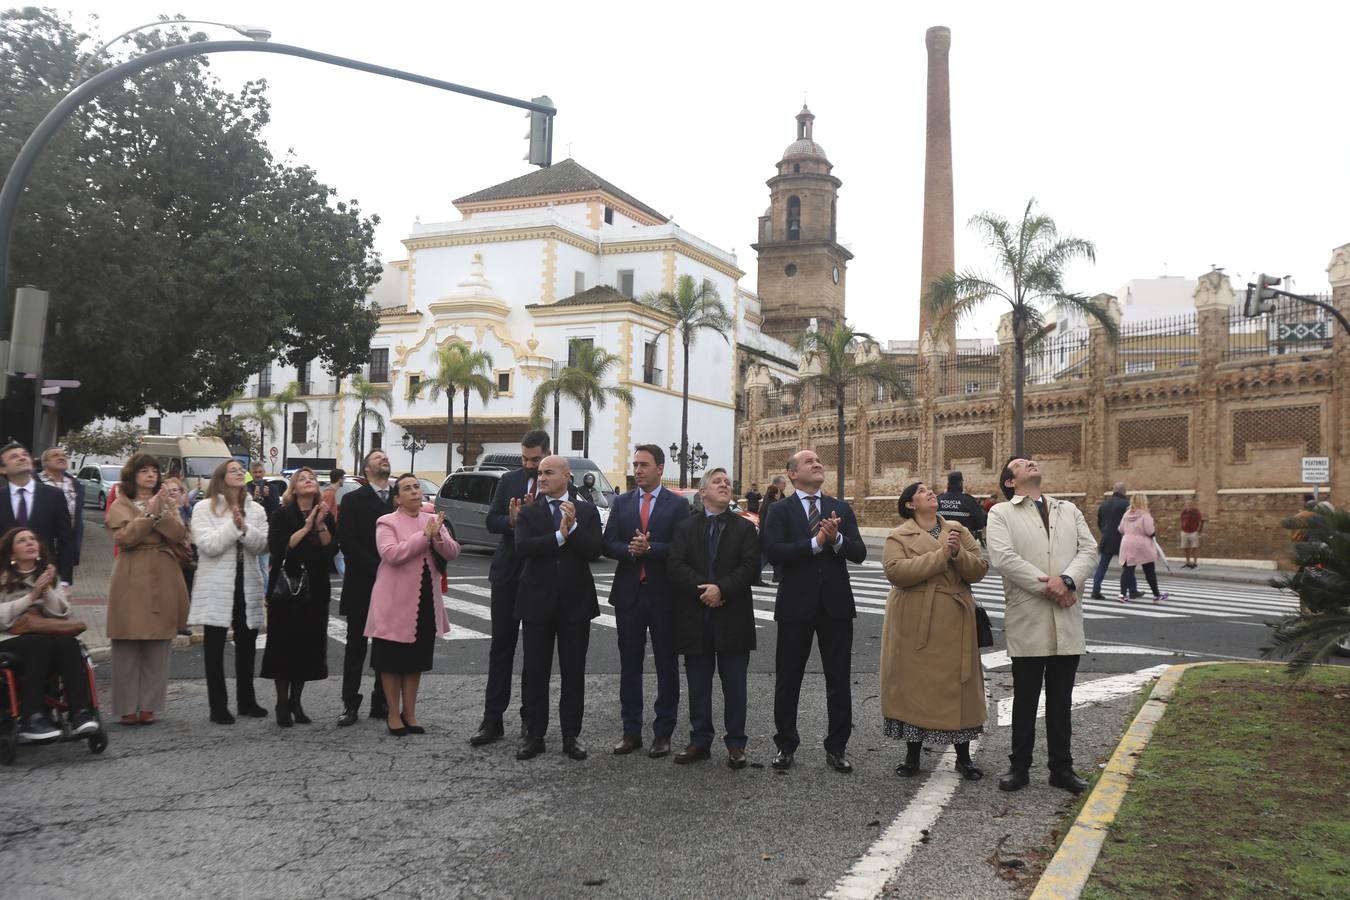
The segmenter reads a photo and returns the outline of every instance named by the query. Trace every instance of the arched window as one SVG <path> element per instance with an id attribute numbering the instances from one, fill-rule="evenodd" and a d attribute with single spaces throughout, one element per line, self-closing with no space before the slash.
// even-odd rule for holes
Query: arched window
<path id="1" fill-rule="evenodd" d="M 801 202 L 797 196 L 792 196 L 788 198 L 787 209 L 787 232 L 789 240 L 799 240 L 800 234 Z"/>

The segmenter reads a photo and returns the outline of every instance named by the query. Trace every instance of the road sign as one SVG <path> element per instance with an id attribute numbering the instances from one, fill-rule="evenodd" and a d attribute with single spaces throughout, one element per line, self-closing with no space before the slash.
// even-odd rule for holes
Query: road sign
<path id="1" fill-rule="evenodd" d="M 1302 457 L 1302 483 L 1307 484 L 1329 484 L 1329 457 Z"/>
<path id="2" fill-rule="evenodd" d="M 277 446 L 272 446 L 269 451 L 269 456 L 274 460 L 278 457 L 279 453 Z"/>

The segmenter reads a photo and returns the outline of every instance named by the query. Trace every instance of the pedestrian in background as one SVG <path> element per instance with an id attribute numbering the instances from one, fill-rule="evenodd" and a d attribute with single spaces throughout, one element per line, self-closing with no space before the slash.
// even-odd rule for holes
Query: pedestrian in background
<path id="1" fill-rule="evenodd" d="M 1112 488 L 1112 493 L 1099 507 L 1097 513 L 1098 530 L 1100 535 L 1098 546 L 1099 558 L 1093 577 L 1091 599 L 1106 600 L 1100 591 L 1112 558 L 1120 553 L 1121 540 L 1119 525 L 1130 505 L 1124 482 L 1116 482 Z M 1122 592 L 1134 598 L 1139 596 L 1132 572 L 1128 584 Z"/>
<path id="2" fill-rule="evenodd" d="M 1200 543 L 1200 534 L 1203 530 L 1205 519 L 1195 502 L 1194 497 L 1187 497 L 1180 515 L 1179 532 L 1179 546 L 1184 552 L 1186 561 L 1182 568 L 1196 569 L 1198 564 L 1198 551 Z"/>
<path id="3" fill-rule="evenodd" d="M 178 561 L 189 596 L 193 586 L 197 564 L 196 547 L 191 542 L 190 528 L 182 540 L 170 543 L 169 546 Z M 178 509 L 179 515 L 185 525 L 190 525 L 192 506 L 188 499 L 189 495 L 182 480 L 175 475 L 162 480 L 167 501 Z M 190 629 L 182 628 L 179 633 L 183 635 L 191 635 Z"/>
<path id="4" fill-rule="evenodd" d="M 1121 587 L 1119 601 L 1124 603 L 1131 599 L 1129 588 L 1136 584 L 1134 572 L 1135 566 L 1141 566 L 1153 596 L 1153 602 L 1158 603 L 1168 598 L 1168 593 L 1159 591 L 1156 573 L 1157 552 L 1155 523 L 1148 509 L 1148 500 L 1146 494 L 1137 491 L 1131 498 L 1129 510 L 1125 513 L 1118 527 L 1120 535 L 1120 552 L 1122 563 Z"/>
<path id="5" fill-rule="evenodd" d="M 903 522 L 887 536 L 882 567 L 893 587 L 887 599 L 882 639 L 881 668 L 881 703 L 886 737 L 906 742 L 906 758 L 894 770 L 904 778 L 918 774 L 922 745 L 955 746 L 955 768 L 966 780 L 980 780 L 984 773 L 971 762 L 970 741 L 980 738 L 987 715 L 984 680 L 976 627 L 976 605 L 970 586 L 983 579 L 989 567 L 968 527 L 939 515 L 941 500 L 927 485 L 917 482 L 907 486 L 898 499 L 898 510 Z"/>
<path id="6" fill-rule="evenodd" d="M 771 507 L 774 503 L 782 498 L 782 485 L 777 475 L 766 489 L 761 505 L 759 514 L 761 535 Z M 767 557 L 762 539 L 760 546 L 761 556 L 761 563 L 759 576 L 754 583 L 755 586 L 769 586 L 762 578 L 762 571 L 767 562 Z M 773 581 L 777 583 L 779 567 L 773 566 Z"/>
<path id="7" fill-rule="evenodd" d="M 947 487 L 945 492 L 937 496 L 939 514 L 944 521 L 957 523 L 963 526 L 978 540 L 982 540 L 986 517 L 980 501 L 964 491 L 964 477 L 961 471 L 951 471 L 947 477 Z"/>
<path id="8" fill-rule="evenodd" d="M 270 521 L 271 517 L 281 505 L 281 498 L 266 480 L 266 466 L 259 460 L 253 462 L 249 469 L 245 482 L 245 489 L 254 500 L 260 504 L 266 521 Z M 268 554 L 265 550 L 258 558 L 258 563 L 263 582 L 263 590 L 266 592 L 270 566 Z"/>
<path id="9" fill-rule="evenodd" d="M 338 492 L 345 482 L 345 471 L 339 468 L 331 470 L 329 474 L 329 485 L 323 490 L 322 501 L 336 522 L 339 516 L 339 503 Z M 340 545 L 333 559 L 334 568 L 340 578 L 345 574 L 345 561 Z"/>
<path id="10" fill-rule="evenodd" d="M 161 488 L 159 463 L 153 455 L 138 452 L 123 465 L 117 498 L 109 507 L 104 522 L 119 551 L 113 566 L 108 593 L 106 633 L 111 642 L 112 708 L 123 725 L 151 724 L 166 707 L 169 654 L 172 641 L 187 621 L 188 595 L 180 564 L 171 546 L 187 537 L 188 529 L 177 508 Z"/>
<path id="11" fill-rule="evenodd" d="M 328 618 L 331 595 L 330 564 L 338 548 L 335 519 L 320 493 L 317 475 L 306 466 L 294 472 L 280 507 L 269 521 L 268 536 L 271 590 L 266 600 L 268 636 L 259 676 L 275 682 L 277 699 L 274 713 L 280 727 L 310 724 L 312 720 L 304 712 L 301 701 L 305 682 L 327 679 Z"/>
<path id="12" fill-rule="evenodd" d="M 216 466 L 203 498 L 194 506 L 191 531 L 200 559 L 194 585 L 189 623 L 204 626 L 204 662 L 211 722 L 226 725 L 235 723 L 230 713 L 223 666 L 224 648 L 229 628 L 234 630 L 237 708 L 240 715 L 261 718 L 268 714 L 256 701 L 253 679 L 256 639 L 263 622 L 263 579 L 257 561 L 267 548 L 267 523 L 262 505 L 251 498 L 245 488 L 245 471 L 241 463 L 232 459 Z"/>
<path id="13" fill-rule="evenodd" d="M 72 570 L 79 565 L 84 532 L 83 510 L 85 501 L 85 489 L 83 483 L 68 472 L 69 460 L 65 451 L 58 446 L 44 450 L 40 459 L 41 469 L 36 477 L 44 484 L 61 490 L 65 496 L 72 528 Z"/>
<path id="14" fill-rule="evenodd" d="M 759 492 L 757 483 L 752 482 L 749 491 L 745 494 L 746 510 L 751 513 L 758 515 L 760 511 L 760 504 L 763 499 L 763 495 Z"/>

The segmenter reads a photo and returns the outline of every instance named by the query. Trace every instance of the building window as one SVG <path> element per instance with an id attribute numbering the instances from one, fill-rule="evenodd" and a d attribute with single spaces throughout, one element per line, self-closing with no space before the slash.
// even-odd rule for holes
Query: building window
<path id="1" fill-rule="evenodd" d="M 311 387 L 310 374 L 311 360 L 306 360 L 297 367 L 297 380 L 300 386 L 300 395 L 308 395 L 312 393 Z"/>
<path id="2" fill-rule="evenodd" d="M 574 274 L 574 294 L 581 294 L 585 289 L 585 274 L 581 271 L 576 271 Z"/>
<path id="3" fill-rule="evenodd" d="M 623 297 L 632 298 L 634 295 L 634 270 L 619 270 L 618 275 L 618 288 L 619 292 Z"/>
<path id="4" fill-rule="evenodd" d="M 612 225 L 614 221 L 614 209 L 607 205 L 604 208 L 604 216 L 603 214 L 604 223 Z"/>
<path id="5" fill-rule="evenodd" d="M 795 196 L 791 196 L 788 200 L 787 209 L 787 227 L 788 239 L 791 241 L 799 240 L 800 235 L 801 203 L 799 198 Z"/>
<path id="6" fill-rule="evenodd" d="M 162 427 L 162 417 L 149 417 L 147 427 L 147 434 L 152 435 L 160 435 Z"/>
<path id="7" fill-rule="evenodd" d="M 505 394 L 511 391 L 511 372 L 497 372 L 497 382 L 496 386 L 498 393 Z"/>
<path id="8" fill-rule="evenodd" d="M 386 383 L 389 379 L 389 369 L 388 360 L 390 351 L 386 348 L 373 349 L 372 348 L 370 356 L 368 380 L 374 383 Z"/>
<path id="9" fill-rule="evenodd" d="M 293 444 L 306 442 L 308 433 L 308 423 L 307 412 L 302 410 L 292 412 L 290 441 Z"/>
<path id="10" fill-rule="evenodd" d="M 262 398 L 270 397 L 272 394 L 270 367 L 261 371 L 258 376 L 257 397 Z"/>
<path id="11" fill-rule="evenodd" d="M 662 370 L 656 367 L 658 343 L 655 339 L 644 343 L 643 384 L 662 386 Z"/>
<path id="12" fill-rule="evenodd" d="M 793 173 L 800 173 L 800 164 L 794 162 L 793 167 Z"/>
<path id="13" fill-rule="evenodd" d="M 370 450 L 382 449 L 382 432 L 375 431 L 370 434 L 371 441 Z"/>
<path id="14" fill-rule="evenodd" d="M 579 452 L 584 449 L 584 432 L 581 430 L 573 430 L 571 433 L 571 450 Z"/>
<path id="15" fill-rule="evenodd" d="M 1155 371 L 1156 367 L 1156 360 L 1147 360 L 1141 361 L 1137 360 L 1135 361 L 1126 361 L 1125 370 L 1126 374 L 1143 373 Z"/>
<path id="16" fill-rule="evenodd" d="M 568 349 L 568 367 L 575 367 L 577 360 L 577 345 L 594 346 L 594 338 L 573 338 L 569 340 Z"/>
<path id="17" fill-rule="evenodd" d="M 789 263 L 785 268 L 785 275 L 790 278 L 795 276 L 798 270 L 795 264 Z"/>
<path id="18" fill-rule="evenodd" d="M 410 400 L 418 396 L 422 379 L 422 375 L 408 375 L 408 397 Z"/>

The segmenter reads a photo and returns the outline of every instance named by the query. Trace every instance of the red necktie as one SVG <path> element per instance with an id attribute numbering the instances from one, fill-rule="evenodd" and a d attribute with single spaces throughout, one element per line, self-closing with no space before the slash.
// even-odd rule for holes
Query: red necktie
<path id="1" fill-rule="evenodd" d="M 648 528 L 650 505 L 653 498 L 653 494 L 644 492 L 643 497 L 643 501 L 640 510 L 640 524 L 641 530 L 645 533 Z M 640 562 L 639 570 L 640 581 L 645 581 L 645 565 Z"/>

